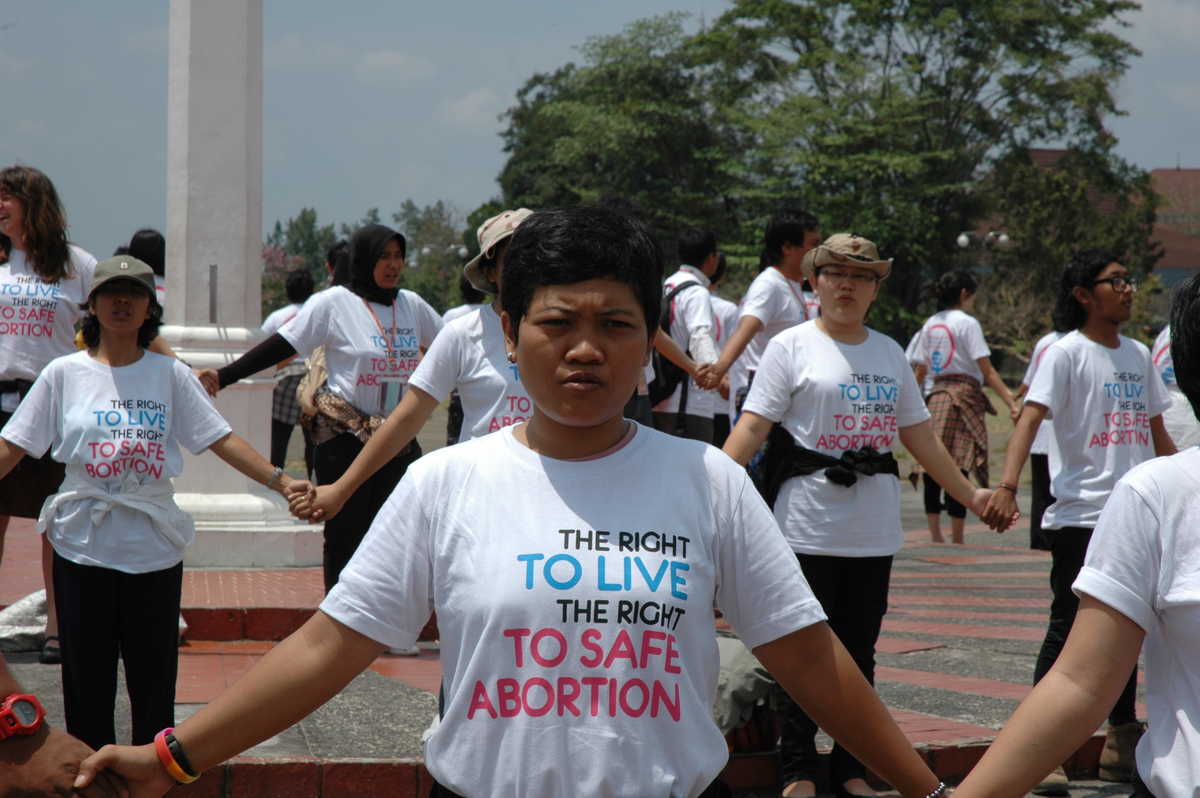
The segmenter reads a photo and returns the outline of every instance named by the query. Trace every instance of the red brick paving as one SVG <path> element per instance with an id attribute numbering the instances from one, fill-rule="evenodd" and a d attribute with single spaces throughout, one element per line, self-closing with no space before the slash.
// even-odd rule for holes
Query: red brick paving
<path id="1" fill-rule="evenodd" d="M 889 607 L 925 605 L 944 605 L 951 604 L 956 607 L 995 607 L 1018 608 L 1041 608 L 1048 611 L 1050 604 L 1049 594 L 1044 598 L 979 596 L 975 595 L 952 598 L 941 596 L 911 595 L 906 592 L 908 585 L 901 588 L 893 587 L 889 594 Z"/>
<path id="2" fill-rule="evenodd" d="M 1030 641 L 1041 641 L 1045 635 L 1045 629 L 1030 627 L 954 624 L 899 620 L 885 617 L 882 628 L 884 632 L 902 632 L 943 636 L 982 638 L 989 639 L 1016 639 Z"/>

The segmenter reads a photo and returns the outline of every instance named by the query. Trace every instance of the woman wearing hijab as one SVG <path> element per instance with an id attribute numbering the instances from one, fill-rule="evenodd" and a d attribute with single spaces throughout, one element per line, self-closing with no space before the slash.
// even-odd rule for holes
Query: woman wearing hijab
<path id="1" fill-rule="evenodd" d="M 328 289 L 312 296 L 297 316 L 243 356 L 218 371 L 209 370 L 201 376 L 210 388 L 221 389 L 296 354 L 307 355 L 320 345 L 324 347 L 329 379 L 314 398 L 322 423 L 317 425 L 315 469 L 318 484 L 332 484 L 342 475 L 387 416 L 397 405 L 423 353 L 443 325 L 438 313 L 416 293 L 397 288 L 405 263 L 405 237 L 383 225 L 368 225 L 356 231 L 351 242 L 351 274 L 349 284 Z M 326 591 L 332 588 L 382 504 L 413 461 L 422 453 L 414 440 L 372 476 L 348 499 L 341 512 L 325 524 L 324 573 Z"/>

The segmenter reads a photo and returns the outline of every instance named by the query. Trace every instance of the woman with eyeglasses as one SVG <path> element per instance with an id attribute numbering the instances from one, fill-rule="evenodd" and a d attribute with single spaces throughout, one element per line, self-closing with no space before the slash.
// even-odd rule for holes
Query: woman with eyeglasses
<path id="1" fill-rule="evenodd" d="M 1130 318 L 1136 284 L 1114 254 L 1094 248 L 1077 253 L 1062 275 L 1055 316 L 1070 331 L 1047 349 L 1029 390 L 1006 452 L 1003 476 L 984 516 L 989 523 L 1009 516 L 1016 508 L 1016 494 L 1022 469 L 1043 419 L 1053 418 L 1058 468 L 1052 475 L 1051 491 L 1056 500 L 1044 513 L 1041 527 L 1050 535 L 1052 559 L 1050 581 L 1053 595 L 1047 631 L 1035 665 L 1034 683 L 1038 683 L 1056 661 L 1076 616 L 1080 601 L 1072 590 L 1102 509 L 1120 477 L 1144 460 L 1176 453 L 1161 416 L 1172 403 L 1147 346 L 1119 334 L 1121 325 Z M 1135 714 L 1136 667 L 1110 714 L 1105 750 L 1100 761 L 1100 776 L 1106 780 L 1125 781 L 1133 776 L 1133 750 L 1142 729 Z M 1061 767 L 1034 791 L 1043 795 L 1067 795 L 1067 778 Z"/>
<path id="2" fill-rule="evenodd" d="M 971 313 L 978 295 L 978 280 L 967 270 L 955 270 L 939 277 L 934 290 L 938 310 L 922 326 L 916 353 L 918 382 L 922 382 L 927 374 L 933 376 L 933 386 L 926 399 L 934 429 L 964 475 L 974 474 L 977 484 L 988 486 L 988 456 L 986 416 L 996 412 L 981 388 L 985 383 L 999 396 L 1012 416 L 1017 402 L 990 362 L 990 351 L 979 322 Z M 943 508 L 941 486 L 926 473 L 924 477 L 924 504 L 931 537 L 934 543 L 944 542 L 939 514 Z M 947 493 L 944 508 L 951 520 L 951 541 L 956 544 L 963 544 L 966 508 Z"/>
<path id="3" fill-rule="evenodd" d="M 892 559 L 903 543 L 897 463 L 891 451 L 898 440 L 957 501 L 981 514 L 991 492 L 971 486 L 934 434 L 921 393 L 903 350 L 895 341 L 865 326 L 866 315 L 893 263 L 879 257 L 874 243 L 855 234 L 836 234 L 808 253 L 803 262 L 804 273 L 820 298 L 821 316 L 780 333 L 767 344 L 740 418 L 723 450 L 743 465 L 769 437 L 762 490 L 830 624 L 868 681 L 873 683 L 875 646 L 886 609 Z M 818 761 L 815 740 L 817 725 L 797 706 L 781 695 L 781 778 L 785 796 L 813 796 L 816 791 Z M 830 778 L 837 795 L 872 795 L 862 763 L 838 744 L 830 760 Z"/>

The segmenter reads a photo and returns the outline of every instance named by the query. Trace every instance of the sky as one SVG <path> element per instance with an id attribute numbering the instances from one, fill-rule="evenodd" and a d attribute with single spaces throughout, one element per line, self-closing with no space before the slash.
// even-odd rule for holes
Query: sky
<path id="1" fill-rule="evenodd" d="M 694 23 L 716 17 L 729 5 L 723 0 L 607 0 L 603 2 L 443 0 L 435 3 L 351 2 L 334 4 L 324 0 L 264 0 L 264 111 L 263 228 L 308 206 L 316 208 L 320 222 L 354 222 L 370 207 L 379 207 L 385 216 L 410 198 L 420 205 L 446 199 L 464 215 L 499 193 L 496 177 L 503 165 L 499 117 L 531 74 L 552 70 L 578 57 L 577 47 L 590 36 L 618 33 L 632 20 L 670 11 L 690 12 Z M 0 0 L 0 166 L 21 162 L 49 173 L 66 206 L 74 242 L 104 257 L 140 226 L 165 227 L 166 96 L 168 3 L 164 0 L 123 0 L 100 3 L 82 0 Z M 1122 34 L 1142 50 L 1118 88 L 1119 104 L 1129 115 L 1108 120 L 1124 158 L 1143 168 L 1200 167 L 1200 70 L 1196 69 L 1195 33 L 1200 30 L 1200 3 L 1195 0 L 1143 0 L 1142 10 L 1125 18 L 1132 25 Z"/>

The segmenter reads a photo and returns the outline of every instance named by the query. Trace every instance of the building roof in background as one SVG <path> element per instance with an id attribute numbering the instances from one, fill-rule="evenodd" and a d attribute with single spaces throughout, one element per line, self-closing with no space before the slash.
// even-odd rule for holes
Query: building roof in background
<path id="1" fill-rule="evenodd" d="M 1163 197 L 1163 201 L 1158 210 L 1158 222 L 1192 235 L 1200 235 L 1200 169 L 1174 169 L 1156 169 L 1151 171 L 1152 183 L 1155 191 Z"/>

